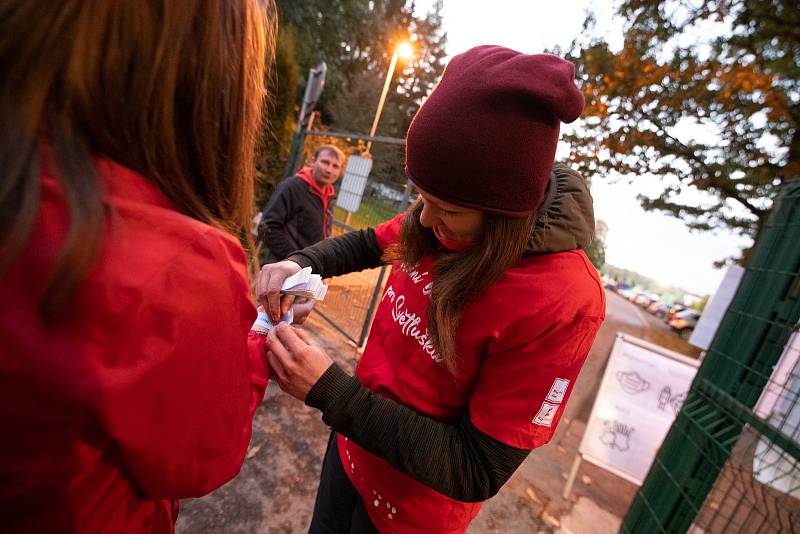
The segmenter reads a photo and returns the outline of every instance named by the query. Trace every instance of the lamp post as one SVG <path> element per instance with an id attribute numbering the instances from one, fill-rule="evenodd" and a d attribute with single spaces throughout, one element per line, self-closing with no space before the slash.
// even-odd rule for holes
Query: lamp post
<path id="1" fill-rule="evenodd" d="M 410 58 L 413 54 L 413 47 L 407 42 L 401 42 L 395 49 L 392 55 L 390 64 L 377 108 L 369 135 L 369 139 L 362 157 L 371 158 L 370 150 L 372 145 L 372 139 L 375 135 L 391 82 L 392 77 L 399 57 L 406 59 Z M 352 214 L 350 210 L 346 210 L 344 224 L 349 225 Z M 347 170 L 344 175 L 347 176 Z M 363 185 L 361 190 L 363 192 Z"/>
<path id="2" fill-rule="evenodd" d="M 406 59 L 410 58 L 413 54 L 413 47 L 407 42 L 402 42 L 394 50 L 379 102 L 374 118 L 370 132 L 369 137 L 374 137 L 381 115 L 382 111 L 388 92 L 392 76 L 396 66 L 399 57 Z M 370 139 L 367 144 L 365 153 L 369 153 L 372 145 L 372 140 Z"/>

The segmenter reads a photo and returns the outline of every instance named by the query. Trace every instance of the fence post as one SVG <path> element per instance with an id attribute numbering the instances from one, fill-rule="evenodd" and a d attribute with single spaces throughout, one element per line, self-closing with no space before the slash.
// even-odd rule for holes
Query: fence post
<path id="1" fill-rule="evenodd" d="M 792 183 L 781 189 L 737 291 L 719 327 L 693 383 L 688 397 L 667 436 L 645 480 L 621 524 L 620 532 L 633 533 L 665 532 L 670 533 L 685 533 L 702 506 L 741 434 L 746 420 L 758 422 L 752 412 L 800 316 L 800 183 Z"/>
<path id="2" fill-rule="evenodd" d="M 305 133 L 301 131 L 292 136 L 291 144 L 286 166 L 284 170 L 283 177 L 286 178 L 293 176 L 298 168 L 298 160 L 302 154 L 302 149 L 304 142 Z"/>
<path id="3" fill-rule="evenodd" d="M 372 323 L 377 306 L 377 302 L 382 290 L 383 283 L 387 268 L 384 264 L 381 268 L 371 299 L 369 308 L 367 312 L 359 339 L 358 346 L 363 348 Z M 409 203 L 411 190 L 413 185 L 408 178 L 400 206 L 399 213 L 404 212 Z"/>

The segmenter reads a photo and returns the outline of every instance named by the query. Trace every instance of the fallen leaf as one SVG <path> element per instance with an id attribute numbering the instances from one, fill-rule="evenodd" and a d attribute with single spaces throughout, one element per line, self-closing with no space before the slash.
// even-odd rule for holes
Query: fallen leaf
<path id="1" fill-rule="evenodd" d="M 248 451 L 245 458 L 249 459 L 253 457 L 260 450 L 261 446 L 262 445 L 258 445 L 258 446 L 251 447 Z"/>
<path id="2" fill-rule="evenodd" d="M 542 516 L 541 516 L 544 521 L 555 527 L 559 527 L 560 523 L 559 519 L 555 517 L 550 515 L 546 512 L 542 512 Z"/>
<path id="3" fill-rule="evenodd" d="M 526 491 L 527 495 L 536 503 L 539 504 L 543 504 L 542 502 L 535 493 L 532 488 L 528 487 Z"/>

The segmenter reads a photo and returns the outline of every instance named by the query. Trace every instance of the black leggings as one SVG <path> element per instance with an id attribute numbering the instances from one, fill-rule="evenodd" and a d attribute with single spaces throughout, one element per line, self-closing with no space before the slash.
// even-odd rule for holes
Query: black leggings
<path id="1" fill-rule="evenodd" d="M 337 436 L 336 432 L 331 432 L 327 449 L 323 463 L 309 534 L 371 534 L 379 532 L 372 523 L 365 508 L 364 501 L 350 481 L 342 465 L 337 444 Z"/>

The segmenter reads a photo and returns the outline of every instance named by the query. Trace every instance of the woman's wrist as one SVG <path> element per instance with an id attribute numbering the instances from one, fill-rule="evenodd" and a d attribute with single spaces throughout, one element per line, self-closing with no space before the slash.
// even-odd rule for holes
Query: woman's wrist
<path id="1" fill-rule="evenodd" d="M 343 397 L 348 395 L 352 396 L 361 386 L 360 380 L 342 370 L 336 363 L 332 363 L 311 388 L 308 393 L 305 400 L 306 405 L 319 409 L 324 415 L 335 402 Z"/>

